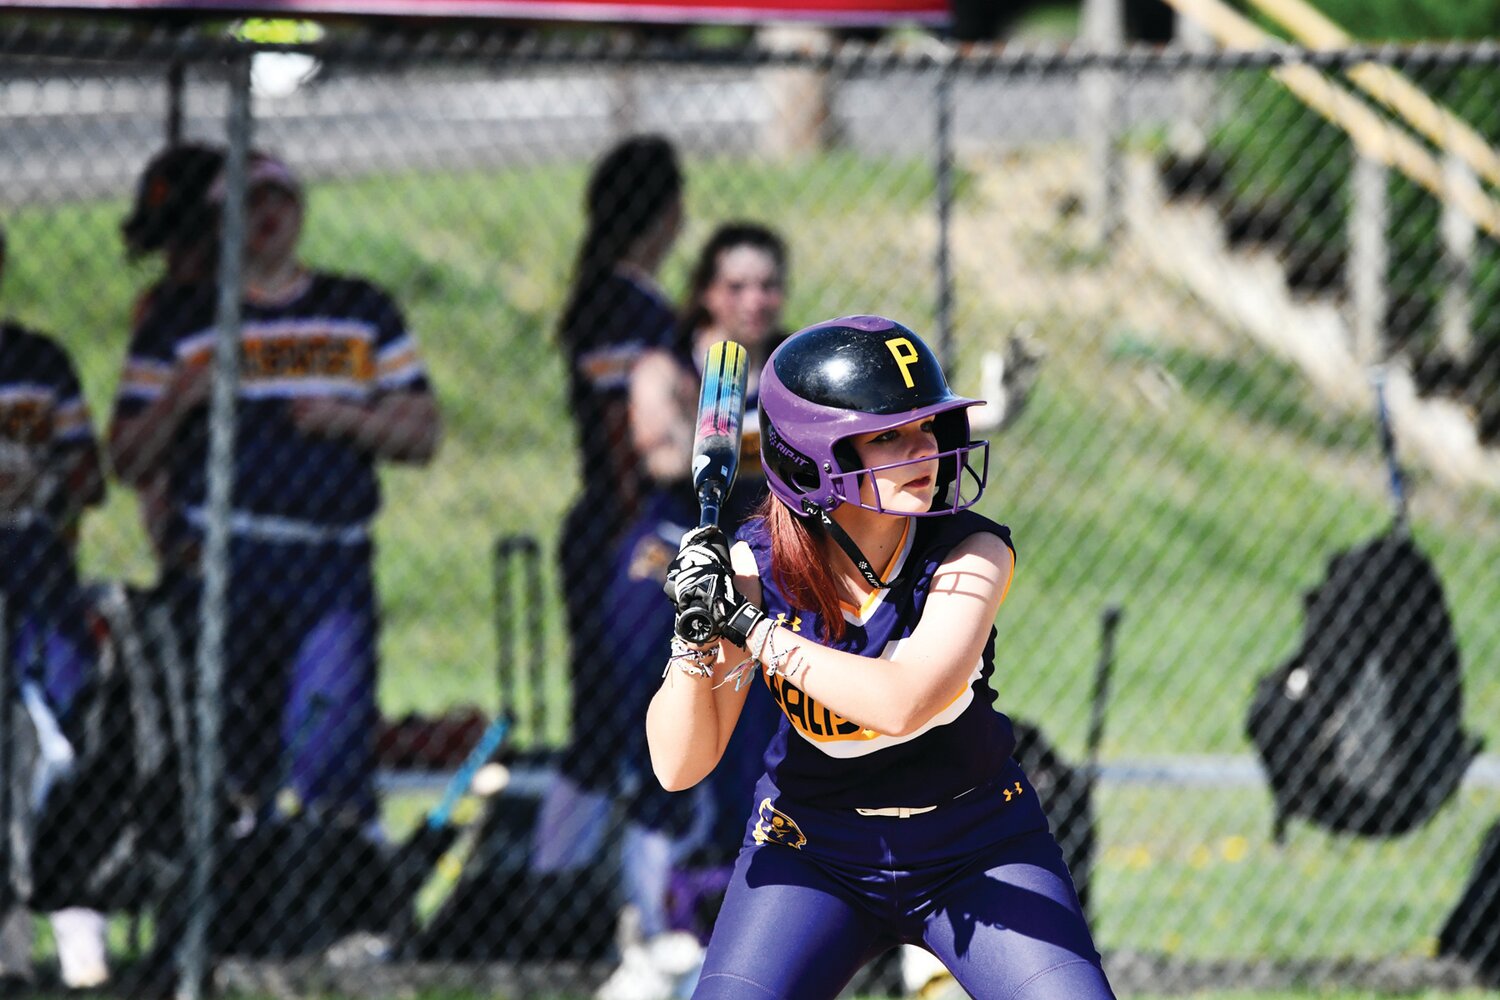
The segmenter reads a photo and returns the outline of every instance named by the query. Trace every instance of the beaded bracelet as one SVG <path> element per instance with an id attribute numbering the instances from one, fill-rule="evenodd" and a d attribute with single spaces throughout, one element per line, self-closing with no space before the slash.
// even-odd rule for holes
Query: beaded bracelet
<path id="1" fill-rule="evenodd" d="M 690 645 L 680 637 L 674 634 L 671 639 L 670 655 L 662 676 L 665 677 L 674 661 L 682 672 L 693 676 L 710 678 L 713 676 L 712 665 L 716 658 L 716 652 L 710 648 L 700 648 Z"/>

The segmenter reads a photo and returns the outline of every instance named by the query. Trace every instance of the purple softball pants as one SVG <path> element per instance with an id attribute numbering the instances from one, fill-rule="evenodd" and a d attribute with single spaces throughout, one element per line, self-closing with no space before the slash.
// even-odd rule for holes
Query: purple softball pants
<path id="1" fill-rule="evenodd" d="M 1109 1000 L 1113 997 L 1059 848 L 1045 825 L 957 855 L 933 848 L 946 830 L 961 846 L 980 832 L 980 826 L 960 821 L 956 830 L 943 810 L 911 818 L 857 817 L 836 821 L 843 829 L 829 830 L 831 811 L 791 811 L 807 841 L 804 849 L 773 842 L 747 847 L 740 854 L 694 996 L 696 1000 L 833 999 L 863 965 L 898 944 L 913 943 L 934 952 L 970 995 L 981 1000 Z M 859 827 L 885 861 L 872 863 L 871 853 L 853 863 L 815 852 L 820 833 L 830 832 L 836 844 Z"/>

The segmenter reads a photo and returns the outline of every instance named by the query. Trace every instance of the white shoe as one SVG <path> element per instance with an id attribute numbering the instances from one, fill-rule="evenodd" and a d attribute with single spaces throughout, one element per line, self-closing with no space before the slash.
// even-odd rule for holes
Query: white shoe
<path id="1" fill-rule="evenodd" d="M 388 937 L 365 931 L 356 931 L 345 936 L 330 946 L 325 954 L 325 960 L 331 967 L 345 969 L 364 968 L 390 962 L 394 949 Z"/>
<path id="2" fill-rule="evenodd" d="M 645 950 L 653 965 L 674 979 L 698 968 L 704 956 L 705 950 L 694 934 L 683 931 L 670 931 L 654 936 L 645 942 Z"/>
<path id="3" fill-rule="evenodd" d="M 941 995 L 943 990 L 955 982 L 947 969 L 930 951 L 914 945 L 903 945 L 900 952 L 900 964 L 901 976 L 906 996 L 932 997 Z"/>
<path id="4" fill-rule="evenodd" d="M 655 966 L 644 948 L 633 948 L 623 954 L 621 963 L 595 993 L 596 1000 L 673 1000 L 675 979 Z"/>
<path id="5" fill-rule="evenodd" d="M 693 935 L 685 932 L 666 932 L 643 940 L 640 931 L 640 913 L 635 907 L 627 905 L 622 911 L 617 932 L 617 943 L 622 961 L 595 993 L 595 1000 L 675 1000 L 684 977 L 695 976 L 701 964 L 704 950 Z"/>
<path id="6" fill-rule="evenodd" d="M 101 912 L 83 908 L 68 908 L 51 913 L 49 917 L 55 939 L 61 979 L 66 987 L 72 989 L 90 989 L 99 987 L 108 982 L 110 975 L 107 962 L 107 920 Z"/>

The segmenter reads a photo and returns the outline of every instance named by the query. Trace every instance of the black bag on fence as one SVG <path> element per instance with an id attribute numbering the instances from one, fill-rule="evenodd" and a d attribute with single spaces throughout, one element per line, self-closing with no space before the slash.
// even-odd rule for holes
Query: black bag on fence
<path id="1" fill-rule="evenodd" d="M 86 756 L 75 767 L 75 771 L 54 785 L 37 817 L 32 862 L 33 886 L 29 904 L 39 912 L 82 906 L 107 911 L 137 911 L 151 899 L 150 867 L 142 852 L 140 828 L 132 807 L 135 777 L 128 752 Z"/>
<path id="2" fill-rule="evenodd" d="M 1439 937 L 1439 953 L 1466 961 L 1474 965 L 1482 981 L 1489 987 L 1500 987 L 1500 821 L 1489 828 L 1480 848 L 1467 886 L 1445 923 Z"/>
<path id="3" fill-rule="evenodd" d="M 1460 656 L 1440 581 L 1430 562 L 1403 530 L 1395 530 L 1332 558 L 1325 580 L 1307 594 L 1301 649 L 1258 683 L 1247 720 L 1247 730 L 1264 763 L 1275 800 L 1275 839 L 1282 840 L 1287 819 L 1296 815 L 1333 831 L 1369 836 L 1398 836 L 1424 823 L 1455 791 L 1482 742 L 1463 731 Z"/>

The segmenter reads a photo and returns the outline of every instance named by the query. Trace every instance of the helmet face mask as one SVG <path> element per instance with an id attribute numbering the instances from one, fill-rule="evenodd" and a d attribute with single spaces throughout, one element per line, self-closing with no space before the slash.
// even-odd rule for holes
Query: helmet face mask
<path id="1" fill-rule="evenodd" d="M 840 502 L 879 513 L 916 517 L 941 516 L 956 513 L 974 505 L 983 493 L 987 480 L 989 449 L 989 441 L 978 441 L 956 448 L 899 462 L 835 473 L 829 477 L 834 493 Z M 938 487 L 931 506 L 925 511 L 908 511 L 888 509 L 883 502 L 874 474 L 913 465 L 930 463 L 935 456 L 939 461 Z M 866 475 L 872 480 L 873 503 L 864 503 L 860 489 L 860 482 Z M 958 475 L 949 474 L 945 477 L 943 469 L 958 469 Z"/>
<path id="2" fill-rule="evenodd" d="M 981 401 L 952 394 L 935 355 L 914 332 L 886 318 L 856 315 L 818 324 L 793 335 L 771 356 L 762 375 L 759 404 L 763 464 L 772 493 L 798 515 L 811 516 L 847 503 L 888 514 L 931 516 L 953 514 L 975 504 L 987 481 L 988 442 L 972 442 L 966 410 Z M 915 512 L 888 509 L 877 494 L 872 506 L 861 501 L 859 477 L 912 462 L 867 469 L 855 455 L 852 439 L 931 419 L 939 451 L 911 461 L 939 460 L 934 500 L 929 511 Z"/>

